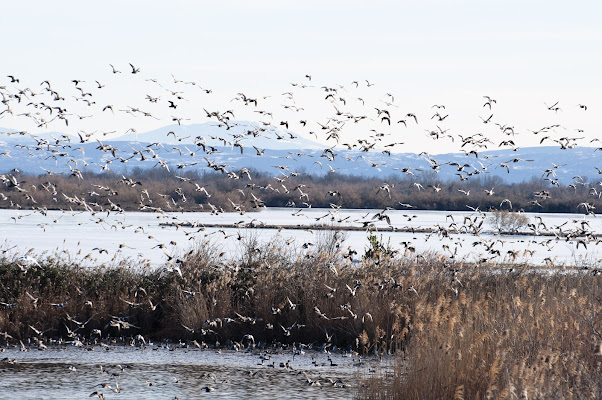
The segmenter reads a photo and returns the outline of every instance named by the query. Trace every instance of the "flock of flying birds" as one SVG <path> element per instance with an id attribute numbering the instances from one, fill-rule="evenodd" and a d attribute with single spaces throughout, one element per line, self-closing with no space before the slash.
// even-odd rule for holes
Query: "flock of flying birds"
<path id="1" fill-rule="evenodd" d="M 40 175 L 63 173 L 84 180 L 84 171 L 110 171 L 113 162 L 164 169 L 175 175 L 181 182 L 211 197 L 203 182 L 180 176 L 183 169 L 207 169 L 227 175 L 230 179 L 247 181 L 246 190 L 239 190 L 242 198 L 251 199 L 251 207 L 229 199 L 233 209 L 241 213 L 264 207 L 262 191 L 284 191 L 298 195 L 298 201 L 289 203 L 292 215 L 303 215 L 302 208 L 311 207 L 311 199 L 303 185 L 287 186 L 287 181 L 299 174 L 283 161 L 274 167 L 276 174 L 273 185 L 261 186 L 253 184 L 249 168 L 235 168 L 223 161 L 233 152 L 250 153 L 258 157 L 269 157 L 269 150 L 247 145 L 255 138 L 294 141 L 301 134 L 325 143 L 320 159 L 314 162 L 326 171 L 337 172 L 331 164 L 337 157 L 353 158 L 339 152 L 343 148 L 376 165 L 369 160 L 370 153 L 379 152 L 386 155 L 403 147 L 405 140 L 423 134 L 423 140 L 447 141 L 454 144 L 471 160 L 466 163 L 440 163 L 426 151 L 420 154 L 435 174 L 443 168 L 455 168 L 460 181 L 488 172 L 487 168 L 496 165 L 510 172 L 512 166 L 531 161 L 518 158 L 498 162 L 482 151 L 494 148 L 518 149 L 516 138 L 520 135 L 538 135 L 539 143 L 554 143 L 562 149 L 572 148 L 584 142 L 583 130 L 577 130 L 579 136 L 565 135 L 568 129 L 558 124 L 550 124 L 528 133 L 512 125 L 495 120 L 497 99 L 483 95 L 481 122 L 495 135 L 455 133 L 445 125 L 451 117 L 445 104 L 434 104 L 424 114 L 398 105 L 395 94 L 388 92 L 381 95 L 369 80 L 356 80 L 344 85 L 317 85 L 309 74 L 278 96 L 260 96 L 239 92 L 224 103 L 229 108 L 217 110 L 214 90 L 197 82 L 181 80 L 173 76 L 165 81 L 145 76 L 143 68 L 130 64 L 126 66 L 109 65 L 105 81 L 76 79 L 58 84 L 49 80 L 27 86 L 17 75 L 9 75 L 0 85 L 0 119 L 28 128 L 1 132 L 6 135 L 34 139 L 33 144 L 20 143 L 0 155 L 9 158 L 19 151 L 27 153 L 29 157 L 54 161 L 57 169 L 41 168 Z M 48 208 L 36 205 L 36 190 L 44 190 L 63 197 L 76 207 L 88 211 L 94 216 L 100 213 L 124 213 L 123 209 L 111 199 L 116 192 L 113 187 L 96 185 L 87 193 L 59 193 L 50 181 L 40 188 L 30 186 L 16 172 L 19 166 L 0 175 L 1 184 L 8 190 L 0 191 L 0 207 L 23 209 L 17 198 L 28 199 L 32 211 L 45 214 Z M 167 121 L 181 125 L 200 116 L 222 130 L 220 135 L 181 138 L 174 130 L 165 134 L 180 142 L 190 138 L 192 145 L 172 146 L 157 142 L 126 147 L 110 141 L 111 136 L 139 132 L 134 124 L 141 119 Z M 575 226 L 548 227 L 540 220 L 528 226 L 534 234 L 555 233 L 555 240 L 574 240 L 584 248 L 597 238 L 586 222 L 575 221 Z M 472 233 L 478 235 L 482 230 L 485 214 L 467 205 L 475 214 L 464 219 L 463 224 L 453 221 L 447 226 L 438 225 L 435 234 Z M 140 188 L 140 210 L 162 213 L 186 199 L 181 188 L 173 195 L 159 194 L 166 199 L 167 207 L 150 203 L 149 188 Z M 108 93 L 111 85 L 124 86 L 131 82 L 138 84 L 145 89 L 134 105 L 120 105 Z M 372 230 L 379 221 L 391 227 L 390 210 L 395 209 L 420 208 L 419 204 L 392 204 L 370 217 L 352 221 Z M 339 216 L 338 192 L 334 190 L 324 195 L 334 198 L 327 215 L 334 222 L 343 222 L 348 219 Z M 483 238 L 474 244 L 484 246 L 491 259 L 504 255 L 516 260 L 520 255 L 512 251 L 503 254 Z M 29 133 L 27 129 L 45 130 L 74 129 L 76 135 L 37 136 Z M 543 174 L 552 187 L 560 186 L 555 174 L 562 165 L 552 164 Z M 375 190 L 386 201 L 398 187 L 383 181 Z M 92 144 L 103 154 L 102 159 L 91 161 L 86 156 L 83 144 Z M 439 185 L 424 186 L 416 181 L 409 190 L 442 191 Z M 416 169 L 401 165 L 392 168 L 404 176 L 419 174 Z M 557 101 L 543 106 L 553 115 L 564 112 Z M 198 207 L 218 214 L 224 210 L 209 201 Z M 595 206 L 586 202 L 579 204 L 580 210 L 593 215 Z M 109 119 L 122 128 L 108 130 L 98 129 Z M 552 197 L 550 191 L 536 192 L 537 202 Z M 178 154 L 182 161 L 177 163 L 169 162 L 162 156 Z M 249 216 L 249 221 L 240 221 L 239 228 L 259 225 Z M 134 187 L 138 183 L 124 175 L 119 182 Z M 588 112 L 587 104 L 569 105 L 580 112 Z M 443 250 L 454 258 L 459 244 L 455 242 L 455 251 L 449 246 Z M 254 119 L 255 123 L 245 123 L 237 119 L 241 114 Z M 289 158 L 311 157 L 300 151 L 290 153 Z M 571 186 L 585 185 L 583 178 L 576 176 Z M 512 199 L 504 199 L 500 205 L 512 209 Z M 91 131 L 86 124 L 89 119 L 96 129 Z M 497 146 L 493 141 L 494 136 L 503 138 Z M 173 243 L 158 243 L 161 250 Z M 485 190 L 486 195 L 494 195 L 494 188 Z M 404 242 L 405 251 L 413 249 L 412 245 Z M 460 189 L 467 199 L 471 192 Z M 105 122 L 95 122 L 99 114 Z M 312 114 L 311 107 L 318 108 L 317 114 Z M 99 253 L 110 251 L 96 247 Z M 169 271 L 178 271 L 173 263 Z M 143 226 L 135 230 L 144 233 Z M 230 236 L 222 229 L 223 236 Z"/>
<path id="2" fill-rule="evenodd" d="M 483 96 L 481 123 L 503 138 L 497 147 L 490 136 L 480 133 L 468 135 L 453 132 L 446 124 L 452 116 L 445 104 L 435 104 L 423 114 L 399 105 L 393 93 L 378 94 L 376 85 L 366 80 L 356 80 L 344 85 L 316 85 L 311 75 L 307 75 L 278 96 L 258 96 L 240 92 L 227 101 L 228 108 L 216 109 L 213 89 L 195 82 L 173 78 L 165 81 L 146 76 L 143 68 L 130 64 L 126 66 L 109 65 L 107 81 L 74 79 L 66 84 L 45 80 L 34 85 L 26 85 L 17 75 L 8 75 L 4 82 L 0 81 L 0 119 L 27 128 L 1 132 L 5 135 L 28 138 L 0 155 L 9 158 L 20 151 L 40 160 L 52 159 L 57 169 L 42 168 L 41 175 L 64 174 L 85 181 L 85 171 L 111 171 L 111 163 L 126 163 L 164 169 L 208 198 L 212 196 L 202 182 L 179 175 L 182 169 L 204 167 L 233 179 L 248 182 L 240 196 L 251 200 L 251 207 L 229 200 L 234 210 L 248 218 L 231 227 L 236 233 L 221 228 L 210 233 L 201 226 L 191 226 L 188 235 L 220 235 L 242 239 L 240 229 L 261 226 L 250 211 L 264 207 L 262 193 L 269 190 L 294 193 L 299 199 L 291 204 L 291 215 L 302 216 L 305 208 L 311 208 L 312 200 L 304 186 L 287 183 L 298 174 L 283 161 L 276 165 L 273 185 L 255 186 L 249 168 L 235 168 L 222 160 L 233 152 L 249 152 L 256 157 L 268 157 L 270 150 L 247 144 L 254 138 L 293 141 L 300 135 L 313 137 L 325 144 L 320 159 L 314 162 L 330 173 L 337 171 L 331 164 L 337 157 L 348 157 L 339 150 L 345 148 L 368 160 L 371 152 L 390 154 L 403 146 L 409 136 L 423 135 L 422 139 L 452 142 L 471 159 L 470 163 L 441 163 L 428 153 L 420 153 L 435 173 L 442 168 L 455 168 L 461 181 L 486 173 L 492 157 L 482 152 L 496 147 L 517 149 L 516 138 L 520 135 L 538 135 L 539 143 L 550 142 L 565 150 L 577 146 L 585 137 L 559 134 L 568 130 L 557 124 L 551 124 L 527 133 L 512 125 L 502 123 L 495 118 L 498 103 L 495 98 Z M 46 206 L 37 205 L 36 191 L 45 191 L 66 199 L 75 207 L 88 213 L 95 223 L 110 225 L 105 216 L 126 212 L 112 199 L 117 190 L 111 186 L 91 186 L 88 193 L 61 193 L 50 181 L 37 188 L 27 183 L 27 176 L 18 174 L 19 164 L 13 170 L 0 173 L 0 207 L 24 210 L 18 199 L 25 198 L 31 203 L 30 210 L 51 217 Z M 442 252 L 451 259 L 457 258 L 461 240 L 452 238 L 453 234 L 473 234 L 476 238 L 472 246 L 483 250 L 482 262 L 502 258 L 516 261 L 532 250 L 500 250 L 504 240 L 481 238 L 487 216 L 481 209 L 468 207 L 474 212 L 456 221 L 453 214 L 446 216 L 446 225 L 439 224 L 426 238 L 435 235 L 450 241 L 442 241 Z M 141 119 L 183 124 L 200 116 L 220 128 L 221 134 L 209 137 L 182 138 L 173 130 L 165 134 L 179 142 L 191 138 L 192 144 L 171 146 L 160 142 L 123 146 L 109 140 L 112 136 L 139 132 L 137 127 L 122 128 Z M 549 250 L 556 241 L 573 241 L 578 249 L 600 241 L 586 220 L 575 219 L 572 225 L 567 222 L 553 226 L 536 216 L 527 226 L 532 235 L 549 234 L 549 238 L 532 242 Z M 330 209 L 316 219 L 342 223 L 351 223 L 367 229 L 394 228 L 391 216 L 393 209 L 419 209 L 419 204 L 395 204 L 356 220 L 341 215 L 340 194 L 335 190 L 323 194 L 334 199 Z M 127 85 L 131 80 L 138 83 L 146 89 L 135 105 L 122 105 L 105 93 L 114 85 Z M 124 174 L 117 183 L 139 188 L 140 210 L 163 214 L 174 209 L 151 202 L 150 187 L 143 187 Z M 97 115 L 108 116 L 121 128 L 105 130 L 97 128 L 104 123 L 94 122 L 95 130 L 86 129 L 87 120 L 94 121 Z M 375 189 L 385 203 L 399 187 L 383 181 Z M 45 130 L 74 129 L 76 135 L 36 136 L 26 129 Z M 17 259 L 25 271 L 40 264 L 30 251 Z M 163 271 L 182 275 L 178 258 L 166 253 L 168 261 Z M 553 165 L 542 173 L 552 187 L 561 185 L 555 178 L 560 165 Z M 186 200 L 180 187 L 173 195 L 160 194 L 174 207 Z M 91 162 L 85 155 L 84 144 L 93 144 L 104 156 Z M 135 327 L 124 319 L 116 317 L 110 323 L 111 328 L 127 330 Z M 408 190 L 440 192 L 441 186 L 415 183 Z M 517 158 L 496 163 L 510 173 L 511 165 L 530 161 Z M 398 165 L 393 168 L 404 176 L 419 174 L 414 168 Z M 559 102 L 542 105 L 553 115 L 563 112 Z M 415 244 L 409 241 L 400 242 L 406 255 L 416 253 Z M 595 206 L 586 201 L 578 206 L 586 214 L 594 214 Z M 202 208 L 219 215 L 223 210 L 209 201 Z M 170 163 L 162 156 L 167 153 L 180 155 L 182 162 Z M 536 193 L 537 201 L 549 199 L 553 194 L 552 190 Z M 349 247 L 342 256 L 351 261 L 358 252 Z M 78 321 L 67 314 L 68 321 L 81 329 L 88 321 Z M 345 285 L 351 297 L 362 286 L 360 282 L 353 287 Z M 132 227 L 133 234 L 148 235 L 143 226 Z M 177 244 L 172 241 L 153 245 L 163 250 Z M 169 216 L 176 226 L 184 226 L 180 215 Z M 255 342 L 251 335 L 245 335 L 239 346 Z M 117 392 L 121 391 L 117 377 L 114 385 L 102 386 Z M 244 123 L 236 118 L 246 114 L 255 123 Z M 329 319 L 316 305 L 312 311 L 321 318 Z M 512 210 L 512 199 L 504 199 L 500 205 Z M 98 253 L 117 253 L 118 249 L 97 248 Z M 587 104 L 571 105 L 581 112 L 588 112 Z M 312 241 L 300 245 L 311 256 Z M 145 338 L 138 334 L 132 341 L 146 345 Z M 574 177 L 574 187 L 585 184 L 582 177 Z M 291 157 L 311 157 L 301 151 L 291 153 Z M 416 215 L 404 214 L 403 218 L 410 222 Z M 493 196 L 495 187 L 484 191 L 486 195 Z M 293 309 L 298 305 L 287 299 L 287 306 Z M 320 110 L 316 115 L 309 111 L 312 105 Z M 281 326 L 285 336 L 292 329 Z M 75 340 L 79 340 L 76 332 L 68 331 Z M 308 95 L 317 98 L 305 104 Z M 33 303 L 39 298 L 27 293 Z M 181 325 L 185 330 L 194 332 L 194 328 Z M 37 336 L 44 334 L 31 325 Z M 101 397 L 100 389 L 91 395 Z M 152 310 L 158 306 L 148 300 Z M 308 377 L 308 385 L 317 383 Z M 353 318 L 359 317 L 348 307 Z M 143 303 L 129 303 L 134 308 Z M 0 250 L 6 254 L 13 248 Z M 372 318 L 367 312 L 362 318 Z M 13 217 L 16 222 L 24 216 Z M 12 304 L 0 303 L 5 308 Z M 129 247 L 125 242 L 119 248 Z"/>

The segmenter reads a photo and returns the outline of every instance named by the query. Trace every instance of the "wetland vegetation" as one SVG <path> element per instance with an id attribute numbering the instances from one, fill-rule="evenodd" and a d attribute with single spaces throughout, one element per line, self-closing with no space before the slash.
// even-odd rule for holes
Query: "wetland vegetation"
<path id="1" fill-rule="evenodd" d="M 133 344 L 142 339 L 181 341 L 202 347 L 219 345 L 239 349 L 255 346 L 306 346 L 332 352 L 338 348 L 364 355 L 397 355 L 397 366 L 392 374 L 375 374 L 361 378 L 359 396 L 365 398 L 601 398 L 600 377 L 602 365 L 602 276 L 599 269 L 559 270 L 516 265 L 459 263 L 437 254 L 398 254 L 375 236 L 357 264 L 349 262 L 350 250 L 341 248 L 341 232 L 323 232 L 311 252 L 300 253 L 281 243 L 258 244 L 251 236 L 241 244 L 237 258 L 225 262 L 215 245 L 200 242 L 191 250 L 156 270 L 128 264 L 82 268 L 56 256 L 0 259 L 0 335 L 4 346 L 29 343 L 41 349 L 57 340 L 86 346 L 115 340 Z"/>

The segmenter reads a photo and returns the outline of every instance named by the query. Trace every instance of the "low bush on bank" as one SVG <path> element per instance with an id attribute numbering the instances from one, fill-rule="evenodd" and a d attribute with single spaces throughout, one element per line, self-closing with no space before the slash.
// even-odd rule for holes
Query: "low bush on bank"
<path id="1" fill-rule="evenodd" d="M 522 213 L 513 212 L 506 210 L 496 210 L 492 212 L 491 221 L 493 228 L 497 230 L 500 233 L 507 233 L 505 232 L 515 233 L 527 227 L 529 223 L 529 218 Z"/>

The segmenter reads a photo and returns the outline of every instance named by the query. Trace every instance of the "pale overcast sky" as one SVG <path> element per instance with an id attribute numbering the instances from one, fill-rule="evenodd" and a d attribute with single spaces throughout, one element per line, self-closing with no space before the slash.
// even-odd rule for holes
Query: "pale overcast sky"
<path id="1" fill-rule="evenodd" d="M 450 115 L 445 126 L 457 132 L 475 133 L 485 128 L 478 116 L 488 117 L 483 108 L 483 94 L 498 99 L 495 119 L 526 132 L 559 122 L 572 136 L 574 129 L 583 129 L 588 137 L 600 136 L 596 118 L 601 109 L 602 69 L 602 3 L 594 1 L 304 1 L 104 1 L 100 2 L 39 0 L 5 2 L 0 17 L 4 33 L 1 85 L 9 82 L 5 75 L 12 74 L 33 87 L 45 79 L 57 82 L 80 79 L 113 83 L 109 63 L 128 73 L 129 61 L 140 67 L 146 78 L 191 80 L 228 98 L 240 91 L 249 92 L 256 96 L 276 96 L 291 89 L 290 82 L 305 82 L 305 74 L 311 74 L 316 85 L 350 85 L 353 80 L 374 82 L 375 103 L 386 93 L 394 94 L 399 110 L 418 113 L 428 120 L 433 103 L 445 104 Z M 143 98 L 145 89 L 116 83 L 111 92 L 127 103 L 136 95 Z M 138 120 L 139 131 L 166 125 L 166 121 Z M 557 113 L 549 112 L 543 104 L 557 102 L 563 111 Z M 0 126 L 19 129 L 18 122 L 5 119 L 0 119 Z M 189 122 L 204 122 L 202 112 L 188 114 Z M 428 142 L 433 153 L 448 150 Z M 418 141 L 405 150 L 417 150 L 423 143 Z M 587 104 L 588 112 L 581 112 L 577 104 Z"/>

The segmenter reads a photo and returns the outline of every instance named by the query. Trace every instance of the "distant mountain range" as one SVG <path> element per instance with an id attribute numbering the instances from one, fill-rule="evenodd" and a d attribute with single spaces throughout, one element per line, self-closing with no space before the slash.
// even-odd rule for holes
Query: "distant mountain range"
<path id="1" fill-rule="evenodd" d="M 194 169 L 207 172 L 208 160 L 218 165 L 227 163 L 229 171 L 245 167 L 276 175 L 287 170 L 318 175 L 330 174 L 332 170 L 342 174 L 386 179 L 405 176 L 404 167 L 415 174 L 435 174 L 441 180 L 460 179 L 456 174 L 464 175 L 479 170 L 478 176 L 499 177 L 508 183 L 517 183 L 535 178 L 542 179 L 545 170 L 554 169 L 548 176 L 564 184 L 572 183 L 577 175 L 594 182 L 598 180 L 598 167 L 602 167 L 602 153 L 591 147 L 579 147 L 563 150 L 558 147 L 533 147 L 485 151 L 479 153 L 478 158 L 473 154 L 452 153 L 429 156 L 407 153 L 385 154 L 377 150 L 366 152 L 336 148 L 334 160 L 330 154 L 324 154 L 325 145 L 300 137 L 288 131 L 273 128 L 260 132 L 258 123 L 240 123 L 227 130 L 214 123 L 187 125 L 171 125 L 150 132 L 138 134 L 133 133 L 102 142 L 106 146 L 113 147 L 115 151 L 103 151 L 98 141 L 93 139 L 81 144 L 80 138 L 54 132 L 34 137 L 18 134 L 5 134 L 11 130 L 0 128 L 0 171 L 2 173 L 16 168 L 26 173 L 42 174 L 46 171 L 68 173 L 72 167 L 84 171 L 101 172 L 104 166 L 111 171 L 123 173 L 136 167 L 145 168 L 158 167 L 159 158 L 173 171 Z M 154 143 L 151 147 L 156 157 L 150 152 L 135 153 Z M 435 170 L 433 162 L 440 166 Z"/>
<path id="2" fill-rule="evenodd" d="M 158 142 L 171 145 L 194 144 L 199 136 L 203 138 L 205 144 L 213 146 L 224 146 L 223 142 L 214 138 L 221 137 L 237 138 L 240 143 L 249 148 L 255 146 L 261 149 L 283 150 L 288 149 L 323 149 L 325 145 L 317 143 L 299 136 L 287 130 L 270 127 L 264 131 L 259 130 L 263 128 L 259 123 L 244 121 L 231 121 L 231 128 L 227 129 L 224 125 L 216 122 L 209 122 L 201 124 L 182 125 L 174 124 L 141 134 L 131 133 L 111 140 L 120 141 L 141 141 L 149 143 Z"/>

